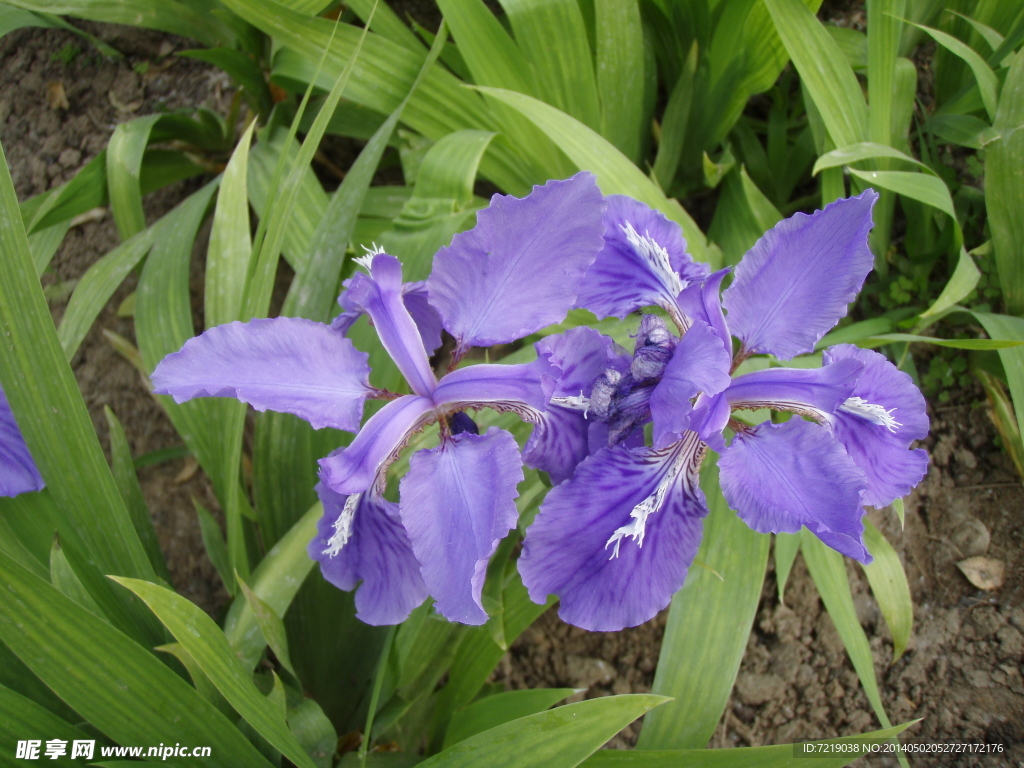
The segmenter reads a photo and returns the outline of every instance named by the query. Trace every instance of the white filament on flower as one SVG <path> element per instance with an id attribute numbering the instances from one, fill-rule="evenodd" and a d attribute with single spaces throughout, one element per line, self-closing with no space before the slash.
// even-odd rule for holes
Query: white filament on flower
<path id="1" fill-rule="evenodd" d="M 658 487 L 655 492 L 636 505 L 630 513 L 631 521 L 615 531 L 606 543 L 605 550 L 614 543 L 614 549 L 610 559 L 618 558 L 620 545 L 623 538 L 632 537 L 638 547 L 642 548 L 645 533 L 646 521 L 649 515 L 658 511 L 663 503 L 672 483 L 675 479 L 675 473 L 670 473 Z"/>
<path id="2" fill-rule="evenodd" d="M 886 409 L 881 405 L 870 403 L 859 397 L 849 397 L 838 409 L 857 416 L 877 425 L 884 426 L 889 432 L 895 432 L 902 424 L 894 419 L 892 414 L 897 408 Z"/>
<path id="3" fill-rule="evenodd" d="M 590 408 L 590 399 L 583 395 L 582 389 L 578 396 L 560 396 L 551 398 L 551 403 L 561 406 L 568 409 L 583 411 L 583 416 L 586 418 Z"/>
<path id="4" fill-rule="evenodd" d="M 384 248 L 373 242 L 372 247 L 362 246 L 366 254 L 355 258 L 356 263 L 364 268 L 368 272 L 370 272 L 374 257 L 385 253 Z"/>
<path id="5" fill-rule="evenodd" d="M 646 234 L 642 236 L 637 233 L 631 224 L 628 222 L 620 227 L 636 254 L 649 263 L 674 298 L 684 289 L 685 285 L 671 266 L 669 256 L 666 250 Z"/>
<path id="6" fill-rule="evenodd" d="M 335 531 L 328 541 L 328 547 L 323 550 L 323 554 L 333 557 L 338 554 L 352 536 L 355 513 L 361 494 L 353 494 L 348 496 L 341 513 L 333 525 Z"/>

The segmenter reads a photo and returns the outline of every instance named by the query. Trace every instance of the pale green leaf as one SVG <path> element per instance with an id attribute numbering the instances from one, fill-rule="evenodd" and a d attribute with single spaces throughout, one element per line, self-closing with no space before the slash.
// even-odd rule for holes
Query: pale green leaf
<path id="1" fill-rule="evenodd" d="M 995 120 L 996 116 L 999 85 L 996 75 L 982 57 L 969 46 L 956 38 L 942 31 L 912 22 L 907 22 L 913 26 L 927 33 L 939 44 L 964 61 L 970 68 L 976 79 L 981 95 L 982 101 L 990 119 Z"/>
<path id="2" fill-rule="evenodd" d="M 636 0 L 595 0 L 596 72 L 601 105 L 601 133 L 625 155 L 635 162 L 639 161 L 642 133 L 647 127 L 644 123 L 644 39 L 639 6 Z"/>
<path id="3" fill-rule="evenodd" d="M 455 714 L 450 722 L 444 741 L 444 748 L 507 722 L 541 712 L 548 709 L 558 702 L 576 693 L 576 689 L 560 688 L 539 688 L 504 692 L 479 699 Z"/>
<path id="4" fill-rule="evenodd" d="M 933 304 L 925 311 L 920 314 L 921 319 L 938 315 L 963 300 L 975 289 L 981 276 L 980 272 L 971 257 L 963 247 L 961 247 L 958 262 L 953 274 Z"/>
<path id="5" fill-rule="evenodd" d="M 777 589 L 780 603 L 784 603 L 784 595 L 787 582 L 800 547 L 800 534 L 779 533 L 774 536 L 774 547 L 775 569 Z"/>
<path id="6" fill-rule="evenodd" d="M 821 156 L 815 163 L 813 170 L 814 176 L 823 169 L 843 166 L 866 160 L 883 158 L 894 159 L 911 164 L 932 175 L 935 173 L 930 167 L 894 148 L 872 142 L 861 142 L 856 144 L 836 149 Z"/>
<path id="7" fill-rule="evenodd" d="M 161 620 L 240 715 L 278 750 L 298 767 L 317 768 L 290 731 L 281 715 L 256 687 L 249 672 L 232 651 L 222 631 L 205 612 L 186 599 L 164 588 L 141 580 L 117 578 L 118 582 L 137 594 Z"/>
<path id="8" fill-rule="evenodd" d="M 873 593 L 893 638 L 893 664 L 901 657 L 909 642 L 913 621 L 913 606 L 909 586 L 902 562 L 892 546 L 870 521 L 865 520 L 864 544 L 875 560 L 870 564 L 863 566 Z"/>
<path id="9" fill-rule="evenodd" d="M 143 156 L 153 126 L 160 119 L 160 115 L 148 115 L 117 125 L 110 139 L 107 149 L 107 185 L 111 210 L 120 237 L 123 242 L 146 228 L 145 216 L 142 205 L 142 195 L 140 179 Z"/>
<path id="10" fill-rule="evenodd" d="M 946 213 L 956 222 L 956 214 L 949 191 L 944 182 L 937 177 L 920 173 L 900 171 L 861 171 L 850 167 L 849 172 L 870 185 L 880 187 L 908 197 L 936 208 Z"/>
<path id="11" fill-rule="evenodd" d="M 684 587 L 673 598 L 652 691 L 676 699 L 646 717 L 637 748 L 645 750 L 698 748 L 706 745 L 717 725 L 730 696 L 756 612 L 766 569 L 770 538 L 751 529 L 730 510 L 718 486 L 717 472 L 707 471 L 702 482 L 710 513 L 704 522 L 704 535 L 696 557 L 689 569 Z"/>
<path id="12" fill-rule="evenodd" d="M 979 350 L 1014 350 L 1024 345 L 1024 337 L 996 339 L 945 339 L 900 333 L 890 333 L 871 337 L 858 342 L 859 346 L 869 348 L 895 342 L 916 342 L 932 344 L 938 346 L 956 349 Z"/>
<path id="13" fill-rule="evenodd" d="M 1010 392 L 1016 414 L 1018 430 L 1024 435 L 1024 350 L 1019 345 L 1012 348 L 1001 348 L 999 354 L 1005 371 Z M 982 325 L 989 335 L 1024 342 L 1024 319 L 1012 316 L 977 312 L 972 312 L 974 316 Z"/>

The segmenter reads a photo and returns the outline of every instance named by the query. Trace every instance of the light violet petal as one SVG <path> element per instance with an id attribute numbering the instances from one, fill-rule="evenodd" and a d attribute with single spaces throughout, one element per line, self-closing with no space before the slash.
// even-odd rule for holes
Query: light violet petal
<path id="1" fill-rule="evenodd" d="M 853 394 L 857 379 L 863 370 L 863 363 L 853 359 L 846 359 L 829 366 L 813 369 L 770 368 L 737 377 L 723 394 L 734 409 L 756 410 L 762 408 L 791 411 L 813 416 L 829 416 Z"/>
<path id="2" fill-rule="evenodd" d="M 477 227 L 454 237 L 451 245 L 438 251 L 427 285 L 430 301 L 461 348 L 512 342 L 563 319 L 575 301 L 580 280 L 603 244 L 601 216 L 606 206 L 592 174 L 583 172 L 566 181 L 552 181 L 537 187 L 523 199 L 495 194 L 488 208 L 477 213 Z"/>
<path id="3" fill-rule="evenodd" d="M 347 292 L 347 300 L 367 313 L 372 321 L 381 342 L 409 384 L 413 392 L 428 397 L 436 385 L 436 379 L 431 368 L 420 332 L 403 299 L 402 268 L 400 263 L 395 257 L 381 253 L 372 257 L 370 277 L 360 276 L 352 280 Z"/>
<path id="4" fill-rule="evenodd" d="M 719 461 L 721 486 L 727 502 L 752 529 L 763 533 L 798 532 L 803 525 L 835 549 L 864 563 L 872 560 L 863 543 L 863 513 L 861 495 L 866 486 L 865 475 L 824 427 L 795 417 L 782 424 L 763 423 L 745 432 L 738 433 Z"/>
<path id="5" fill-rule="evenodd" d="M 344 545 L 337 549 L 336 544 L 338 520 L 345 514 L 345 505 L 349 497 L 337 494 L 321 483 L 315 487 L 324 507 L 324 515 L 318 523 L 318 532 L 308 546 L 309 556 L 319 563 L 324 578 L 342 590 L 349 591 L 362 581 L 355 594 L 356 617 L 369 625 L 388 625 L 400 623 L 427 598 L 427 590 L 406 532 L 398 516 L 398 506 L 370 493 L 361 494 L 356 504 Z"/>
<path id="6" fill-rule="evenodd" d="M 411 457 L 409 472 L 400 483 L 400 514 L 421 565 L 422 574 L 438 611 L 451 621 L 479 625 L 486 622 L 487 615 L 482 606 L 482 591 L 488 562 L 500 541 L 517 523 L 516 486 L 524 477 L 518 447 L 511 434 L 493 426 L 485 435 L 464 432 L 446 440 L 436 449 L 419 451 Z"/>
<path id="7" fill-rule="evenodd" d="M 694 434 L 689 432 L 687 439 L 666 450 L 645 449 L 629 450 L 621 446 L 603 449 L 579 464 L 572 479 L 550 491 L 527 534 L 518 566 L 531 600 L 542 604 L 551 593 L 560 597 L 559 616 L 566 622 L 593 631 L 614 631 L 646 622 L 667 606 L 675 592 L 681 587 L 700 542 L 703 518 L 707 513 L 704 497 L 697 484 L 697 470 L 703 452 Z M 636 530 L 638 521 L 633 512 L 646 503 L 651 506 L 642 525 L 642 537 L 620 534 L 623 529 Z M 660 494 L 660 504 L 652 501 Z"/>
<path id="8" fill-rule="evenodd" d="M 362 427 L 350 445 L 339 449 L 319 461 L 321 481 L 334 492 L 344 495 L 359 493 L 371 487 L 405 444 L 410 436 L 436 417 L 433 405 L 429 398 L 412 395 L 406 395 L 388 403 L 370 418 Z"/>
<path id="9" fill-rule="evenodd" d="M 622 195 L 607 196 L 608 208 L 604 217 L 604 246 L 588 271 L 580 287 L 577 306 L 591 310 L 600 318 L 611 316 L 622 318 L 634 310 L 648 306 L 660 306 L 678 316 L 676 298 L 689 281 L 702 278 L 708 273 L 706 265 L 694 262 L 686 252 L 686 244 L 680 226 L 643 203 Z"/>
<path id="10" fill-rule="evenodd" d="M 800 213 L 782 221 L 758 240 L 737 266 L 733 283 L 723 294 L 723 304 L 728 313 L 728 327 L 750 353 L 771 353 L 782 360 L 812 351 L 817 341 L 847 313 L 847 306 L 856 296 L 873 264 L 873 257 L 868 246 L 868 234 L 872 226 L 872 208 L 879 195 L 869 188 L 859 196 L 835 201 L 811 215 Z"/>
<path id="11" fill-rule="evenodd" d="M 731 358 L 714 330 L 701 321 L 694 321 L 677 345 L 651 396 L 650 407 L 653 423 L 653 439 L 655 448 L 663 448 L 678 440 L 689 426 L 692 399 L 700 392 L 713 396 L 729 386 L 731 381 L 729 373 Z"/>
<path id="12" fill-rule="evenodd" d="M 724 392 L 713 396 L 701 394 L 697 399 L 690 417 L 690 429 L 696 432 L 700 438 L 704 442 L 713 450 L 720 454 L 726 449 L 723 433 L 731 414 L 731 409 Z"/>
<path id="13" fill-rule="evenodd" d="M 350 341 L 326 325 L 302 318 L 280 317 L 217 326 L 186 342 L 180 351 L 167 356 L 158 364 L 151 377 L 156 393 L 170 395 L 179 403 L 201 396 L 234 397 L 260 411 L 270 410 L 294 414 L 308 421 L 315 428 L 330 427 L 355 432 L 358 428 L 364 400 L 369 392 L 367 355 L 357 350 Z"/>
<path id="14" fill-rule="evenodd" d="M 453 371 L 442 378 L 432 396 L 433 401 L 439 410 L 446 411 L 487 407 L 499 410 L 510 410 L 520 414 L 526 420 L 535 422 L 537 413 L 545 408 L 551 396 L 558 371 L 543 355 L 531 363 L 514 365 L 490 364 L 472 365 Z"/>
<path id="15" fill-rule="evenodd" d="M 401 291 L 404 305 L 413 319 L 420 334 L 426 353 L 431 356 L 441 343 L 442 324 L 440 317 L 434 309 L 429 305 L 424 281 L 402 283 Z M 345 335 L 352 326 L 366 311 L 355 299 L 364 296 L 366 289 L 358 287 L 362 281 L 371 279 L 362 273 L 356 273 L 353 277 L 345 281 L 345 289 L 337 300 L 343 311 L 332 320 L 331 328 Z M 349 290 L 356 285 L 356 291 Z"/>
<path id="16" fill-rule="evenodd" d="M 571 477 L 577 465 L 589 455 L 588 432 L 593 421 L 586 418 L 582 411 L 551 404 L 539 417 L 535 427 L 523 450 L 523 460 L 527 465 L 547 472 L 552 482 L 556 485 Z"/>
<path id="17" fill-rule="evenodd" d="M 552 396 L 559 397 L 589 396 L 595 380 L 606 370 L 612 368 L 624 373 L 629 367 L 630 359 L 612 339 L 592 329 L 580 326 L 556 335 L 546 337 L 535 344 L 539 356 L 546 356 L 561 372 Z"/>
<path id="18" fill-rule="evenodd" d="M 45 484 L 30 454 L 2 388 L 0 388 L 0 496 L 12 497 L 22 493 L 41 490 Z"/>
<path id="19" fill-rule="evenodd" d="M 701 282 L 691 283 L 678 297 L 677 301 L 683 313 L 694 321 L 700 320 L 714 329 L 730 357 L 732 357 L 732 342 L 721 304 L 720 287 L 724 277 L 732 271 L 732 267 L 728 267 L 711 274 Z"/>

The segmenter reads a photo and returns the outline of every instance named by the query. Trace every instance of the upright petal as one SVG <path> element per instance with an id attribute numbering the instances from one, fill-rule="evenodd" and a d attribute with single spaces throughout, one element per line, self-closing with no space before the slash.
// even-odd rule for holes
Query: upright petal
<path id="1" fill-rule="evenodd" d="M 532 601 L 542 604 L 551 593 L 560 596 L 559 616 L 566 622 L 593 631 L 614 631 L 646 622 L 669 603 L 673 594 L 681 587 L 699 545 L 706 505 L 696 480 L 703 449 L 695 435 L 689 432 L 686 439 L 665 450 L 648 449 L 605 448 L 580 463 L 573 478 L 550 491 L 527 534 L 519 569 Z"/>
<path id="2" fill-rule="evenodd" d="M 849 345 L 840 345 L 825 351 L 825 370 L 854 359 L 864 366 L 849 399 L 836 410 L 832 422 L 834 434 L 867 477 L 868 486 L 863 499 L 864 504 L 881 507 L 907 494 L 927 473 L 928 455 L 923 449 L 907 450 L 913 441 L 927 437 L 929 426 L 925 400 L 909 375 L 900 371 L 881 354 Z"/>
<path id="3" fill-rule="evenodd" d="M 720 295 L 720 287 L 724 277 L 732 271 L 731 266 L 711 274 L 701 282 L 695 282 L 685 288 L 677 300 L 682 311 L 693 321 L 700 320 L 713 328 L 731 358 L 732 354 L 732 340 L 723 312 Z"/>
<path id="4" fill-rule="evenodd" d="M 535 344 L 539 356 L 545 356 L 560 370 L 553 396 L 560 397 L 589 396 L 594 382 L 608 367 L 624 372 L 628 370 L 630 361 L 623 350 L 610 338 L 590 328 L 581 326 L 556 335 L 546 337 Z"/>
<path id="5" fill-rule="evenodd" d="M 431 356 L 440 345 L 442 326 L 440 317 L 428 301 L 425 281 L 402 283 L 403 303 L 416 324 L 426 352 Z M 332 329 L 345 334 L 366 310 L 362 305 L 357 303 L 357 299 L 365 294 L 365 288 L 359 288 L 359 283 L 370 278 L 359 272 L 344 283 L 346 289 L 339 295 L 338 302 L 343 310 L 331 323 Z M 351 290 L 355 286 L 356 290 Z"/>
<path id="6" fill-rule="evenodd" d="M 869 188 L 859 196 L 836 201 L 811 215 L 800 213 L 782 221 L 758 240 L 737 266 L 733 283 L 722 295 L 730 330 L 742 341 L 746 350 L 755 353 L 770 353 L 784 360 L 812 350 L 817 342 L 847 311 L 847 306 L 856 296 L 873 264 L 867 238 L 872 225 L 871 210 L 879 195 Z"/>
<path id="7" fill-rule="evenodd" d="M 0 496 L 12 497 L 26 492 L 42 490 L 45 484 L 30 454 L 2 388 L 0 386 Z"/>
<path id="8" fill-rule="evenodd" d="M 853 394 L 857 379 L 863 370 L 863 363 L 854 359 L 845 359 L 835 364 L 816 369 L 770 368 L 737 377 L 723 394 L 734 410 L 754 410 L 765 408 L 801 413 L 827 422 L 831 414 Z"/>
<path id="9" fill-rule="evenodd" d="M 566 181 L 550 181 L 524 198 L 494 195 L 488 208 L 477 213 L 477 227 L 454 237 L 451 245 L 438 251 L 427 287 L 431 304 L 436 308 L 461 349 L 512 342 L 564 318 L 575 301 L 580 281 L 603 244 L 601 218 L 605 204 L 592 174 L 583 172 Z"/>
<path id="10" fill-rule="evenodd" d="M 726 448 L 723 432 L 731 416 L 731 408 L 726 396 L 727 391 L 711 396 L 701 394 L 697 399 L 690 417 L 690 423 L 689 428 L 697 433 L 702 441 L 708 445 L 711 449 L 721 454 Z"/>
<path id="11" fill-rule="evenodd" d="M 301 318 L 279 317 L 218 325 L 186 342 L 180 351 L 167 356 L 158 364 L 151 377 L 156 393 L 170 395 L 179 403 L 201 396 L 234 397 L 260 411 L 270 410 L 294 414 L 310 422 L 314 428 L 330 427 L 355 432 L 358 428 L 364 400 L 369 393 L 367 354 L 357 350 L 350 341 L 326 325 Z"/>
<path id="12" fill-rule="evenodd" d="M 360 307 L 370 316 L 381 342 L 404 376 L 415 394 L 429 396 L 436 385 L 436 379 L 430 365 L 421 334 L 403 299 L 402 268 L 400 263 L 395 257 L 382 253 L 372 255 L 370 277 L 360 276 L 351 282 L 347 292 L 348 299 L 355 306 Z"/>
<path id="13" fill-rule="evenodd" d="M 412 395 L 407 395 L 387 403 L 364 424 L 350 445 L 339 449 L 319 461 L 321 481 L 336 493 L 344 495 L 359 493 L 368 489 L 377 481 L 382 480 L 382 473 L 395 458 L 410 436 L 436 417 L 433 405 L 429 398 Z"/>
<path id="14" fill-rule="evenodd" d="M 513 436 L 493 426 L 484 436 L 465 432 L 454 436 L 433 450 L 422 450 L 411 456 L 409 473 L 400 483 L 400 512 L 430 594 L 435 599 L 437 610 L 450 620 L 477 625 L 486 623 L 487 615 L 482 606 L 482 591 L 488 561 L 500 541 L 517 522 L 516 486 L 524 478 L 518 448 Z"/>
<path id="15" fill-rule="evenodd" d="M 673 354 L 651 396 L 650 407 L 653 423 L 654 447 L 663 448 L 678 440 L 690 425 L 691 399 L 701 392 L 713 396 L 730 385 L 729 369 L 732 357 L 726 350 L 716 332 L 702 321 L 695 321 L 676 346 Z"/>
<path id="16" fill-rule="evenodd" d="M 782 424 L 763 423 L 745 432 L 738 433 L 719 461 L 722 490 L 728 503 L 751 528 L 762 533 L 798 532 L 803 525 L 836 550 L 866 564 L 872 561 L 863 541 L 861 494 L 867 485 L 864 474 L 825 428 L 795 417 Z"/>
<path id="17" fill-rule="evenodd" d="M 355 595 L 357 618 L 370 625 L 399 624 L 427 598 L 427 591 L 407 534 L 398 516 L 398 506 L 370 492 L 349 496 L 338 495 L 321 483 L 315 487 L 324 507 L 324 514 L 318 524 L 318 532 L 308 547 L 309 556 L 320 564 L 324 578 L 342 590 L 349 591 L 362 582 Z"/>
<path id="18" fill-rule="evenodd" d="M 551 396 L 558 371 L 544 355 L 531 363 L 514 365 L 486 364 L 468 366 L 451 372 L 442 378 L 432 396 L 433 401 L 439 410 L 446 411 L 485 407 L 515 411 L 529 421 L 535 421 L 535 414 L 545 408 Z"/>
<path id="19" fill-rule="evenodd" d="M 604 245 L 580 286 L 577 305 L 589 309 L 600 317 L 614 316 L 623 318 L 632 311 L 647 306 L 662 306 L 679 322 L 685 322 L 675 300 L 690 280 L 699 279 L 708 274 L 706 265 L 693 262 L 687 251 L 680 226 L 648 206 L 627 196 L 613 195 L 607 197 L 608 207 L 604 219 Z"/>

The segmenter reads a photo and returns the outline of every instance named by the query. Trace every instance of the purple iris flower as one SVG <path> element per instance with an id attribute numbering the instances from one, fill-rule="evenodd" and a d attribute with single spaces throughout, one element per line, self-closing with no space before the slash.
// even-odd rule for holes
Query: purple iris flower
<path id="1" fill-rule="evenodd" d="M 0 496 L 11 497 L 27 492 L 42 490 L 45 484 L 30 454 L 2 388 L 0 386 Z"/>
<path id="2" fill-rule="evenodd" d="M 718 298 L 725 270 L 710 274 L 688 258 L 679 229 L 635 200 L 611 197 L 605 219 L 606 244 L 581 285 L 579 303 L 600 315 L 622 316 L 639 307 L 654 305 L 664 310 L 681 335 L 677 338 L 657 315 L 644 315 L 632 359 L 622 357 L 607 365 L 573 405 L 604 427 L 589 425 L 587 436 L 608 435 L 603 445 L 591 441 L 586 455 L 550 452 L 542 459 L 570 478 L 549 493 L 527 534 L 519 568 L 531 598 L 538 603 L 557 593 L 563 620 L 590 630 L 616 630 L 652 619 L 682 585 L 700 542 L 707 505 L 698 484 L 699 468 L 708 445 L 720 453 L 720 483 L 727 502 L 750 527 L 762 532 L 795 532 L 805 525 L 828 545 L 863 562 L 871 562 L 863 541 L 863 504 L 882 506 L 907 493 L 927 471 L 927 452 L 907 449 L 929 431 L 924 399 L 909 378 L 878 353 L 844 344 L 828 349 L 821 369 L 772 368 L 731 379 L 735 367 L 752 354 L 770 354 L 784 361 L 809 352 L 846 312 L 873 264 L 867 241 L 876 193 L 872 189 L 810 215 L 797 214 L 766 233 L 738 264 L 732 285 Z M 752 426 L 732 416 L 734 411 L 764 408 L 795 414 L 789 421 Z M 576 358 L 559 360 L 558 367 L 599 368 L 604 349 L 594 340 L 589 347 L 575 345 Z M 644 446 L 642 428 L 650 422 L 652 441 Z M 567 342 L 554 337 L 544 341 L 555 350 Z M 735 435 L 728 446 L 723 433 L 728 425 Z M 565 444 L 549 435 L 544 445 Z M 740 341 L 734 356 L 732 334 Z"/>
<path id="3" fill-rule="evenodd" d="M 591 173 L 581 173 L 569 180 L 549 182 L 522 199 L 495 195 L 473 230 L 458 235 L 435 255 L 432 276 L 424 283 L 403 284 L 400 261 L 377 251 L 359 261 L 369 272 L 350 279 L 339 301 L 344 311 L 333 327 L 303 319 L 282 317 L 214 327 L 159 363 L 152 377 L 156 390 L 181 402 L 197 396 L 233 396 L 258 408 L 294 413 L 318 428 L 328 426 L 357 433 L 351 444 L 321 460 L 318 489 L 325 511 L 309 550 L 328 580 L 347 591 L 361 583 L 355 598 L 359 618 L 370 624 L 398 624 L 429 595 L 446 618 L 469 624 L 483 624 L 487 618 L 481 598 L 487 563 L 502 538 L 517 524 L 516 485 L 523 479 L 522 458 L 512 434 L 494 427 L 481 435 L 465 409 L 511 410 L 528 421 L 541 421 L 561 372 L 551 349 L 538 345 L 535 362 L 517 365 L 474 365 L 452 370 L 438 380 L 429 360 L 443 328 L 456 340 L 455 362 L 471 347 L 510 343 L 563 319 L 576 300 L 579 284 L 602 246 L 602 216 L 606 205 Z M 412 394 L 398 395 L 371 387 L 367 359 L 343 334 L 362 312 L 368 315 L 382 343 L 404 376 Z M 398 503 L 384 499 L 387 469 L 412 436 L 433 421 L 439 424 L 440 445 L 416 452 L 400 485 Z M 366 397 L 390 400 L 360 427 L 362 408 Z"/>

